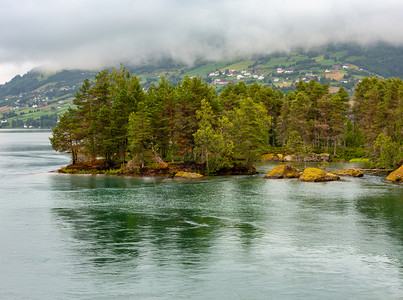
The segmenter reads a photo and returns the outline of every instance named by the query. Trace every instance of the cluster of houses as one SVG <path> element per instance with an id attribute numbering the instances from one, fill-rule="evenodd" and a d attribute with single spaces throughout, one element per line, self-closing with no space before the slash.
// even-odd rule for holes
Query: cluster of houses
<path id="1" fill-rule="evenodd" d="M 256 80 L 264 80 L 266 76 L 257 73 L 262 70 L 259 68 L 254 68 L 253 71 L 243 70 L 239 71 L 239 75 L 237 70 L 230 70 L 226 73 L 218 71 L 213 72 L 209 73 L 208 77 L 215 77 L 224 76 L 228 78 L 229 79 L 221 78 L 217 78 L 212 81 L 212 84 L 219 85 L 224 85 L 229 83 L 236 79 L 237 80 L 252 78 Z"/>
<path id="2" fill-rule="evenodd" d="M 67 87 L 53 88 L 47 88 L 35 91 L 30 93 L 21 93 L 15 96 L 9 96 L 4 99 L 6 101 L 10 100 L 14 102 L 13 106 L 8 108 L 9 111 L 30 108 L 41 108 L 47 106 L 47 102 L 52 100 L 53 96 L 45 96 L 45 94 L 57 91 L 67 91 L 71 90 L 75 88 L 75 86 L 71 87 L 65 86 Z M 10 123 L 3 115 L 3 119 L 0 119 L 0 127 L 8 126 Z M 62 105 L 64 101 L 61 100 L 57 102 Z M 24 127 L 25 128 L 32 128 L 32 126 Z"/>
<path id="3" fill-rule="evenodd" d="M 325 72 L 326 73 L 333 73 L 335 74 L 340 73 L 340 69 L 348 69 L 351 67 L 347 65 L 339 66 L 341 65 L 334 65 L 333 68 L 335 69 L 331 70 L 326 69 Z"/>
<path id="4" fill-rule="evenodd" d="M 291 67 L 286 70 L 283 70 L 283 69 L 279 67 L 278 69 L 277 67 L 276 73 L 279 74 L 290 74 L 294 72 L 294 67 Z"/>
<path id="5" fill-rule="evenodd" d="M 321 79 L 322 75 L 318 75 L 311 72 L 307 72 L 301 79 L 300 77 L 296 78 L 297 75 L 293 74 L 295 70 L 293 66 L 287 68 L 281 67 L 277 67 L 271 74 L 261 75 L 262 68 L 253 68 L 253 70 L 243 70 L 239 71 L 235 70 L 229 70 L 225 72 L 217 71 L 212 72 L 207 75 L 210 77 L 216 78 L 210 82 L 214 85 L 224 85 L 234 81 L 235 80 L 254 79 L 260 81 L 264 80 L 266 77 L 270 76 L 271 82 L 276 85 L 283 84 L 289 84 L 293 82 L 298 82 L 301 80 L 308 82 L 313 79 L 317 80 Z M 340 81 L 342 83 L 348 83 L 349 81 L 344 79 L 342 76 L 335 76 L 337 74 L 346 73 L 340 70 L 346 70 L 352 67 L 348 65 L 334 65 L 332 69 L 328 69 L 324 70 L 324 74 L 335 74 L 330 76 L 326 75 L 327 78 L 329 78 Z"/>

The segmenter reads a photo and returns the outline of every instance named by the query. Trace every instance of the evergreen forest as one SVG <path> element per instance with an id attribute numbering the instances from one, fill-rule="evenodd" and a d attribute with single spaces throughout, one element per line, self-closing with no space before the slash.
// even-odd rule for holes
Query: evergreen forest
<path id="1" fill-rule="evenodd" d="M 120 69 L 106 69 L 98 73 L 93 80 L 86 79 L 76 93 L 71 107 L 62 115 L 50 139 L 54 150 L 70 153 L 73 165 L 83 161 L 93 162 L 100 161 L 108 168 L 123 170 L 129 161 L 135 160 L 140 168 L 148 167 L 147 157 L 151 153 L 167 162 L 189 162 L 204 165 L 204 174 L 215 174 L 221 170 L 231 168 L 236 162 L 249 167 L 262 155 L 274 151 L 292 154 L 306 155 L 310 153 L 330 153 L 334 159 L 341 158 L 368 157 L 376 167 L 385 168 L 394 167 L 402 163 L 403 127 L 403 81 L 397 78 L 385 79 L 366 77 L 356 86 L 352 99 L 342 86 L 336 93 L 330 93 L 328 85 L 314 80 L 307 82 L 300 81 L 293 90 L 285 94 L 278 89 L 256 83 L 247 85 L 243 82 L 226 85 L 219 93 L 200 78 L 187 76 L 175 86 L 164 78 L 153 84 L 145 92 L 136 76 L 132 76 L 125 67 L 121 65 Z"/>

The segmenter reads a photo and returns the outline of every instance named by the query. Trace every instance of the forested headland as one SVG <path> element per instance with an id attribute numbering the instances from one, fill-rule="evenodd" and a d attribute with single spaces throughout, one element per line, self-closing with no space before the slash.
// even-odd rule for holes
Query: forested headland
<path id="1" fill-rule="evenodd" d="M 204 174 L 216 174 L 240 164 L 249 167 L 262 155 L 274 151 L 292 154 L 306 155 L 312 152 L 319 153 L 328 152 L 335 158 L 368 157 L 376 167 L 387 168 L 394 167 L 402 163 L 403 119 L 403 81 L 397 78 L 392 79 L 364 78 L 357 86 L 352 100 L 342 86 L 336 94 L 329 93 L 328 84 L 321 84 L 314 80 L 307 82 L 299 81 L 294 91 L 284 93 L 274 88 L 256 83 L 247 86 L 244 82 L 229 84 L 219 93 L 198 77 L 186 77 L 175 86 L 163 78 L 144 92 L 136 76 L 132 76 L 123 65 L 120 69 L 104 70 L 98 73 L 93 80 L 86 79 L 75 95 L 72 106 L 61 116 L 50 140 L 53 148 L 58 151 L 71 153 L 72 164 L 101 164 L 103 169 L 111 169 L 123 174 L 129 173 L 127 166 L 131 165 L 130 172 L 140 172 L 145 168 L 163 168 L 167 163 L 184 162 L 198 164 Z"/>

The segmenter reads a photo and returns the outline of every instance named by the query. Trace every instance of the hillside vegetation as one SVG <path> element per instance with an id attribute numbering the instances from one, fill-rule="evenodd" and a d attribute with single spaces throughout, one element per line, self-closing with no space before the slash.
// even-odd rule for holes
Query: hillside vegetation
<path id="1" fill-rule="evenodd" d="M 218 62 L 198 62 L 192 67 L 179 64 L 169 60 L 161 60 L 151 64 L 135 67 L 127 67 L 131 74 L 137 75 L 140 85 L 147 90 L 151 85 L 160 82 L 163 76 L 171 84 L 176 85 L 183 80 L 185 76 L 196 76 L 201 78 L 218 92 L 222 90 L 228 83 L 236 84 L 242 82 L 248 85 L 255 83 L 278 89 L 285 93 L 294 90 L 299 81 L 308 82 L 313 79 L 323 84 L 327 84 L 331 93 L 337 92 L 341 85 L 351 97 L 356 85 L 365 77 L 375 76 L 380 78 L 403 77 L 403 48 L 379 44 L 369 47 L 362 47 L 355 45 L 333 45 L 309 51 L 296 50 L 289 53 L 278 53 L 245 59 L 241 58 Z M 67 70 L 51 74 L 43 74 L 35 69 L 22 76 L 17 76 L 7 83 L 0 86 L 0 126 L 4 128 L 39 127 L 52 127 L 56 124 L 57 116 L 65 112 L 72 102 L 75 93 L 85 79 L 94 77 L 97 72 L 77 70 Z"/>
<path id="2" fill-rule="evenodd" d="M 53 129 L 52 146 L 55 150 L 71 153 L 72 163 L 83 162 L 96 163 L 101 159 L 104 168 L 119 168 L 120 172 L 126 172 L 126 165 L 130 160 L 131 170 L 154 166 L 146 158 L 152 154 L 166 161 L 192 162 L 202 166 L 205 174 L 214 174 L 233 167 L 239 162 L 249 168 L 262 155 L 280 147 L 284 153 L 306 156 L 311 153 L 331 152 L 333 157 L 344 156 L 360 148 L 377 166 L 385 168 L 400 164 L 402 159 L 403 127 L 403 81 L 399 79 L 382 79 L 366 77 L 357 85 L 354 96 L 354 107 L 350 106 L 351 99 L 343 86 L 333 95 L 329 90 L 328 86 L 312 79 L 307 83 L 301 80 L 295 85 L 295 91 L 284 93 L 277 89 L 255 83 L 248 86 L 243 82 L 228 85 L 219 93 L 200 78 L 187 76 L 176 86 L 163 79 L 157 84 L 153 84 L 145 93 L 138 79 L 125 68 L 110 71 L 106 69 L 97 74 L 93 81 L 85 80 L 73 100 L 74 108 L 70 107 L 61 117 L 57 126 Z"/>

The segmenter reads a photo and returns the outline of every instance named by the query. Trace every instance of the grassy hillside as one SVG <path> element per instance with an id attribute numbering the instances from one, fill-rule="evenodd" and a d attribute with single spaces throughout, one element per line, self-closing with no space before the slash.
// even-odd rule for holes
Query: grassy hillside
<path id="1" fill-rule="evenodd" d="M 352 95 L 355 86 L 364 76 L 393 77 L 403 77 L 403 47 L 398 47 L 382 44 L 364 48 L 356 45 L 333 45 L 308 51 L 296 50 L 290 53 L 276 53 L 245 59 L 240 58 L 226 61 L 212 62 L 199 62 L 191 67 L 179 64 L 171 60 L 161 60 L 153 64 L 134 67 L 128 67 L 131 73 L 138 76 L 141 84 L 145 89 L 158 82 L 163 76 L 171 83 L 180 82 L 186 75 L 200 77 L 219 91 L 229 82 L 237 83 L 243 80 L 247 85 L 255 82 L 275 87 L 284 91 L 292 90 L 299 80 L 308 81 L 312 79 L 328 84 L 331 90 L 337 90 L 341 85 Z M 33 70 L 22 76 L 17 76 L 7 83 L 0 86 L 0 126 L 5 127 L 40 126 L 44 124 L 51 127 L 53 123 L 42 121 L 49 118 L 53 120 L 69 106 L 76 91 L 85 78 L 92 79 L 97 72 L 93 71 L 71 70 L 45 74 Z"/>

